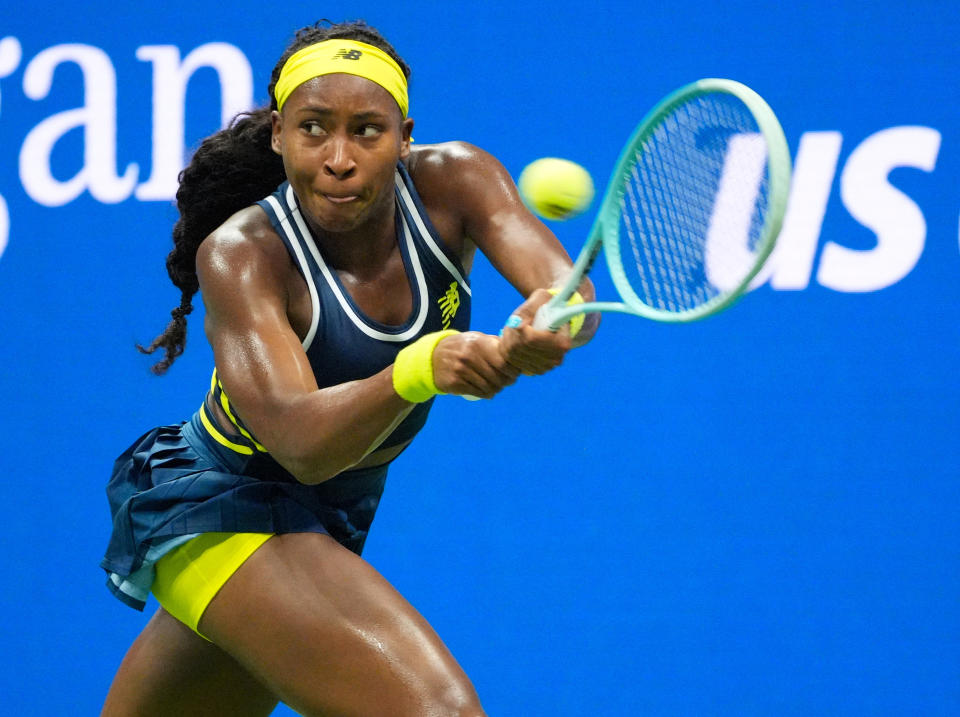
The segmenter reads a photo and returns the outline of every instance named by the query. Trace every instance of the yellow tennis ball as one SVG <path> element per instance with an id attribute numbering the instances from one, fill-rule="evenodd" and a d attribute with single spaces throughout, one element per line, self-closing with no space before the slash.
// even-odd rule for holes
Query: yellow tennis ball
<path id="1" fill-rule="evenodd" d="M 518 187 L 522 199 L 531 210 L 542 217 L 553 220 L 565 220 L 580 214 L 588 208 L 594 196 L 594 186 L 590 174 L 579 164 L 565 159 L 549 157 L 536 160 L 523 169 L 518 181 Z"/>

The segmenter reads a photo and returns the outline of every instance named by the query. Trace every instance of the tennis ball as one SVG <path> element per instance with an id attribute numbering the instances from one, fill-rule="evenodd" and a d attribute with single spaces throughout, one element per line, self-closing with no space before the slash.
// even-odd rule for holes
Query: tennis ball
<path id="1" fill-rule="evenodd" d="M 588 208 L 594 196 L 594 186 L 590 174 L 579 164 L 566 159 L 546 157 L 534 161 L 524 168 L 518 180 L 518 187 L 522 199 L 533 212 L 544 218 L 554 220 L 566 220 L 579 214 Z"/>

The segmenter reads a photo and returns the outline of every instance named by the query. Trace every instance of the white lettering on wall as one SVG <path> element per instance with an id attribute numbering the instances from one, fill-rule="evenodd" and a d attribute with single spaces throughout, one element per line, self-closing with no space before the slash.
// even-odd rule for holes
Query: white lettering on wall
<path id="1" fill-rule="evenodd" d="M 0 42 L 0 78 L 5 78 L 14 72 L 19 65 L 22 57 L 22 48 L 16 37 L 5 37 Z M 0 256 L 2 256 L 7 245 L 9 234 L 9 213 L 5 199 L 0 194 Z M 0 94 L 0 109 L 2 109 L 2 94 Z"/>
<path id="2" fill-rule="evenodd" d="M 876 234 L 878 246 L 869 250 L 853 250 L 831 241 L 824 246 L 817 275 L 820 284 L 839 291 L 852 292 L 875 291 L 891 285 L 903 278 L 914 268 L 924 248 L 926 233 L 926 223 L 920 208 L 907 196 L 887 182 L 889 173 L 896 167 L 910 167 L 930 172 L 934 169 L 941 142 L 940 133 L 928 127 L 904 126 L 879 131 L 866 139 L 850 154 L 841 176 L 841 199 L 853 218 Z"/>
<path id="3" fill-rule="evenodd" d="M 2 196 L 0 196 L 0 256 L 2 256 L 6 248 L 8 240 L 10 224 L 9 215 L 6 202 Z"/>
<path id="4" fill-rule="evenodd" d="M 114 68 L 108 55 L 99 48 L 80 44 L 62 44 L 43 50 L 28 65 L 24 73 L 23 86 L 26 96 L 35 100 L 45 99 L 50 91 L 55 70 L 61 63 L 72 62 L 79 66 L 83 75 L 84 103 L 82 107 L 58 113 L 42 121 L 27 136 L 20 153 L 20 176 L 25 190 L 38 203 L 48 206 L 59 206 L 70 202 L 87 189 L 96 200 L 106 203 L 116 203 L 129 196 L 137 180 L 138 166 L 131 163 L 120 177 L 116 172 L 116 78 Z M 55 143 L 69 131 L 78 127 L 83 127 L 84 151 L 82 168 L 68 181 L 60 181 L 52 175 L 50 159 Z"/>
<path id="5" fill-rule="evenodd" d="M 842 142 L 842 135 L 838 132 L 807 132 L 802 135 L 795 160 L 786 215 L 774 252 L 761 273 L 754 281 L 755 286 L 769 277 L 772 288 L 780 290 L 802 290 L 808 287 Z"/>
<path id="6" fill-rule="evenodd" d="M 19 65 L 22 58 L 22 50 L 21 45 L 17 38 L 13 37 L 5 37 L 0 42 L 0 78 L 6 77 L 13 73 Z"/>
<path id="7" fill-rule="evenodd" d="M 250 109 L 253 99 L 252 71 L 245 55 L 235 46 L 224 43 L 209 43 L 196 48 L 181 61 L 179 48 L 171 45 L 143 46 L 136 50 L 137 59 L 151 62 L 153 66 L 153 123 L 152 168 L 149 180 L 136 188 L 136 197 L 141 200 L 168 200 L 176 195 L 178 175 L 185 162 L 184 133 L 186 90 L 191 77 L 199 68 L 210 67 L 217 72 L 221 88 L 221 126 L 226 126 L 237 113 Z"/>
<path id="8" fill-rule="evenodd" d="M 922 254 L 926 237 L 926 220 L 916 203 L 888 182 L 889 173 L 897 167 L 908 167 L 930 172 L 934 169 L 941 141 L 940 132 L 928 127 L 904 126 L 882 130 L 870 136 L 853 150 L 841 173 L 841 200 L 852 217 L 877 235 L 877 246 L 867 250 L 850 249 L 834 241 L 827 241 L 823 248 L 816 276 L 820 285 L 842 292 L 876 291 L 892 285 L 910 273 Z M 778 290 L 803 290 L 808 286 L 813 270 L 825 215 L 842 144 L 840 132 L 807 132 L 802 135 L 796 157 L 787 212 L 774 254 L 751 286 L 757 286 L 769 280 L 771 287 Z"/>

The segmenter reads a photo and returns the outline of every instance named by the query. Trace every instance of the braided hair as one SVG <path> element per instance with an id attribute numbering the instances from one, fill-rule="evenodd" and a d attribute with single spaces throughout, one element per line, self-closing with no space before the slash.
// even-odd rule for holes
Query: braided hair
<path id="1" fill-rule="evenodd" d="M 180 217 L 173 229 L 173 247 L 166 259 L 167 272 L 174 285 L 181 290 L 180 304 L 171 311 L 172 319 L 163 332 L 148 346 L 137 345 L 138 350 L 149 355 L 162 348 L 165 356 L 150 369 L 157 375 L 163 374 L 183 351 L 186 343 L 187 317 L 193 310 L 192 299 L 199 289 L 195 257 L 202 241 L 233 214 L 272 193 L 286 178 L 282 160 L 271 148 L 272 123 L 270 114 L 277 109 L 274 89 L 286 60 L 293 54 L 304 47 L 331 39 L 351 39 L 379 47 L 396 61 L 406 77 L 410 77 L 410 68 L 377 30 L 362 21 L 333 24 L 325 19 L 312 25 L 299 29 L 273 69 L 268 89 L 270 105 L 237 115 L 229 126 L 205 139 L 180 175 L 176 200 Z"/>

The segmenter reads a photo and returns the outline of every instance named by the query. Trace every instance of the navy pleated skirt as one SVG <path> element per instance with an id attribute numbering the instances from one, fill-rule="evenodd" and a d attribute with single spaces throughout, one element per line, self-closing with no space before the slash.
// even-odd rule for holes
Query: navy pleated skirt
<path id="1" fill-rule="evenodd" d="M 114 525 L 102 566 L 108 573 L 108 587 L 121 601 L 142 610 L 153 579 L 153 564 L 168 551 L 202 532 L 316 532 L 328 534 L 349 550 L 360 555 L 385 485 L 387 466 L 349 471 L 318 485 L 303 485 L 267 454 L 242 455 L 216 443 L 206 431 L 197 413 L 188 423 L 155 428 L 142 436 L 118 458 L 106 490 Z"/>

